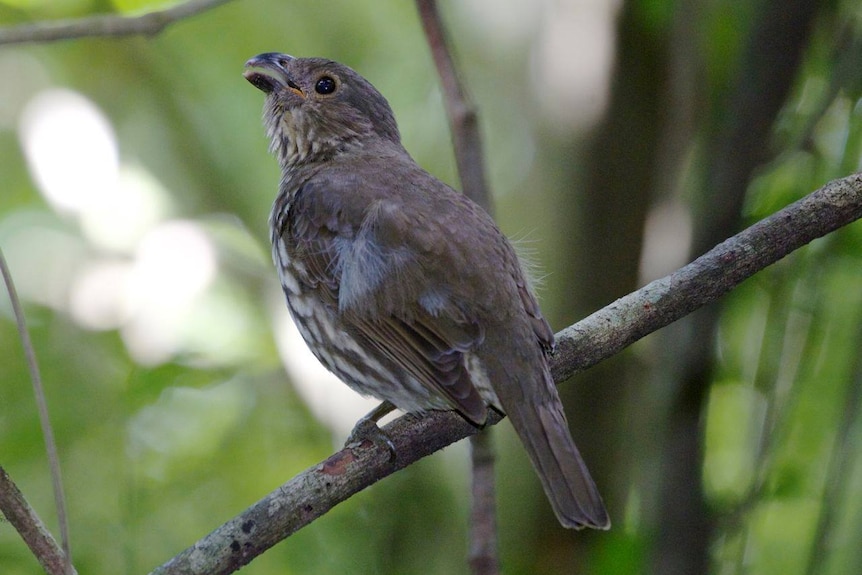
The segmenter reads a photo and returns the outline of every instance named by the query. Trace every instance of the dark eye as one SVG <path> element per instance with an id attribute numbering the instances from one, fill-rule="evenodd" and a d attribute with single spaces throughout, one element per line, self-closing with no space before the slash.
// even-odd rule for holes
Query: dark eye
<path id="1" fill-rule="evenodd" d="M 334 79 L 328 76 L 324 76 L 317 80 L 315 87 L 315 91 L 319 94 L 325 95 L 330 94 L 334 92 L 336 88 L 336 83 Z"/>

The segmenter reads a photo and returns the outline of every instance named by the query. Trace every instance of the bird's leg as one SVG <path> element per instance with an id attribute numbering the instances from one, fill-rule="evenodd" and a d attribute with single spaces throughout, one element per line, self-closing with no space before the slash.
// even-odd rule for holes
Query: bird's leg
<path id="1" fill-rule="evenodd" d="M 360 419 L 358 421 L 352 430 L 345 444 L 345 447 L 358 444 L 367 439 L 376 445 L 385 445 L 390 453 L 390 459 L 395 459 L 396 453 L 394 444 L 388 436 L 378 425 L 379 420 L 396 409 L 394 405 L 388 401 L 383 401 L 371 411 Z"/>

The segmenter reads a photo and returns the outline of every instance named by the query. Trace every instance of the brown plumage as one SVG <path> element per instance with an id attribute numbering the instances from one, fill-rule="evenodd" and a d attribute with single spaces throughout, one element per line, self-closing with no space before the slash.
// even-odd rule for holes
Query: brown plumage
<path id="1" fill-rule="evenodd" d="M 489 405 L 507 414 L 528 452 L 558 519 L 565 527 L 609 528 L 608 517 L 596 488 L 572 440 L 545 356 L 554 346 L 554 334 L 542 314 L 513 249 L 486 211 L 421 169 L 402 147 L 394 117 L 386 99 L 368 82 L 348 67 L 328 60 L 267 53 L 248 61 L 245 77 L 265 93 L 264 124 L 283 173 L 270 221 L 274 257 L 291 314 L 304 338 L 318 359 L 354 390 L 389 402 L 408 413 L 451 408 L 479 427 L 485 423 Z"/>

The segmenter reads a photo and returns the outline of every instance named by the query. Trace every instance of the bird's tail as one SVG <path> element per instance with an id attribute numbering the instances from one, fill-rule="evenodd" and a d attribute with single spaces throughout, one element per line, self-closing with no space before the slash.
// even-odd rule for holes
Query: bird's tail
<path id="1" fill-rule="evenodd" d="M 563 526 L 576 529 L 588 528 L 605 529 L 610 528 L 610 520 L 598 490 L 570 434 L 563 409 L 549 372 L 545 368 L 542 383 L 546 388 L 537 397 L 528 395 L 522 401 L 508 402 L 501 398 L 503 405 L 537 472 L 547 496 L 558 519 Z"/>

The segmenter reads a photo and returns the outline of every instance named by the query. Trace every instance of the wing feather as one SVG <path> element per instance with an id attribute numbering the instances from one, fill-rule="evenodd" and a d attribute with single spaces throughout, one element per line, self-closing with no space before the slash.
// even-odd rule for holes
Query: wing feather
<path id="1" fill-rule="evenodd" d="M 407 286 L 423 282 L 421 263 L 406 252 L 404 244 L 394 244 L 390 222 L 382 221 L 393 212 L 381 208 L 381 202 L 344 202 L 340 210 L 333 210 L 331 203 L 338 190 L 312 182 L 304 185 L 295 195 L 286 218 L 272 232 L 287 244 L 290 256 L 295 262 L 299 282 L 314 290 L 348 331 L 378 353 L 397 365 L 428 390 L 446 400 L 449 405 L 475 424 L 483 424 L 487 415 L 487 408 L 466 367 L 464 356 L 477 348 L 484 338 L 481 328 L 454 303 L 438 294 L 418 295 Z M 426 309 L 433 300 L 433 309 Z"/>

